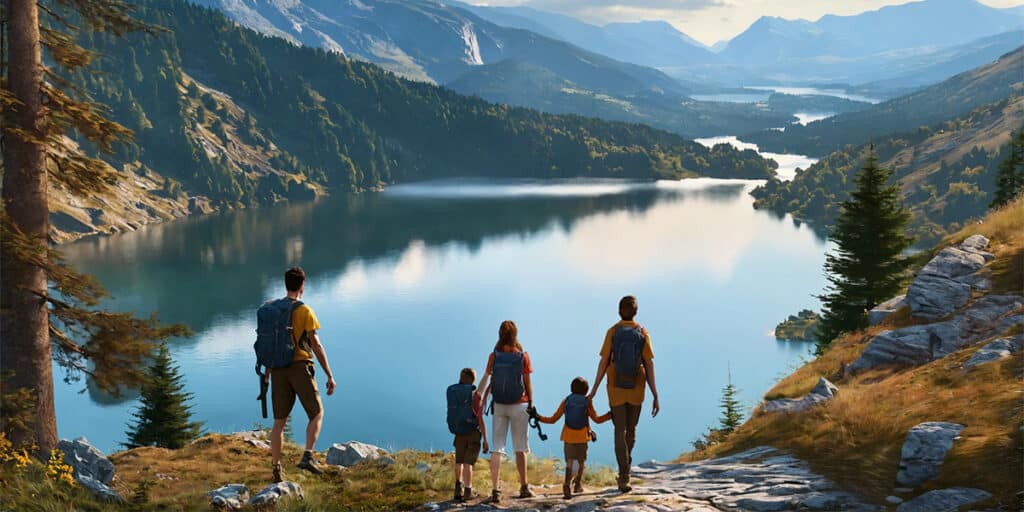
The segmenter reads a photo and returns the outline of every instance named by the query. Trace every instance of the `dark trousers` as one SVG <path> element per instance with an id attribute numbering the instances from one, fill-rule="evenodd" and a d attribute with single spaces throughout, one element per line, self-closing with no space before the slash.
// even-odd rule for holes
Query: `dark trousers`
<path id="1" fill-rule="evenodd" d="M 619 481 L 628 481 L 632 462 L 631 454 L 635 443 L 636 429 L 641 413 L 642 405 L 636 405 L 627 403 L 611 408 L 615 439 L 614 441 L 616 458 L 619 470 Z"/>

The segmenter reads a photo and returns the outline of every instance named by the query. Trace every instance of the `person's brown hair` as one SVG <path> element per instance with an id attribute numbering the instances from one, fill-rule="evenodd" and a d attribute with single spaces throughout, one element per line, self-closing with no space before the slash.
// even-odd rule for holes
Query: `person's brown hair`
<path id="1" fill-rule="evenodd" d="M 302 286 L 305 280 L 305 273 L 301 267 L 292 267 L 285 272 L 285 284 L 288 291 L 294 292 L 299 290 Z"/>
<path id="2" fill-rule="evenodd" d="M 501 351 L 505 348 L 514 347 L 517 351 L 522 352 L 523 348 L 516 337 L 518 332 L 516 324 L 510 320 L 504 320 L 499 327 L 499 338 L 495 346 L 495 351 Z"/>
<path id="3" fill-rule="evenodd" d="M 466 367 L 462 369 L 460 373 L 460 378 L 459 382 L 462 384 L 473 384 L 476 379 L 476 373 L 474 369 Z"/>
<path id="4" fill-rule="evenodd" d="M 622 319 L 628 321 L 633 320 L 638 310 L 638 302 L 636 296 L 628 295 L 621 298 L 619 302 L 619 314 Z"/>
<path id="5" fill-rule="evenodd" d="M 586 394 L 589 390 L 589 383 L 586 378 L 581 377 L 577 377 L 572 380 L 570 388 L 572 393 L 577 394 Z"/>

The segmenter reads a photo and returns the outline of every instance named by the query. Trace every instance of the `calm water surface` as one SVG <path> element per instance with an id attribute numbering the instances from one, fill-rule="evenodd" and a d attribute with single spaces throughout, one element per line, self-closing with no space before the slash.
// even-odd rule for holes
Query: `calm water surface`
<path id="1" fill-rule="evenodd" d="M 652 332 L 663 411 L 656 420 L 645 414 L 638 429 L 637 460 L 674 458 L 718 417 L 717 402 L 729 370 L 746 406 L 753 406 L 770 386 L 807 355 L 808 345 L 776 341 L 770 333 L 777 322 L 800 309 L 818 306 L 812 296 L 824 286 L 821 270 L 827 243 L 789 219 L 753 210 L 748 192 L 757 182 L 702 179 L 641 184 L 617 181 L 517 182 L 449 182 L 399 186 L 382 193 L 235 212 L 155 226 L 131 234 L 87 240 L 63 247 L 69 261 L 100 278 L 113 294 L 112 308 L 159 311 L 163 320 L 190 324 L 194 338 L 174 341 L 172 351 L 194 398 L 194 414 L 212 431 L 237 431 L 260 423 L 252 349 L 256 308 L 262 301 L 283 295 L 282 272 L 288 265 L 303 265 L 309 277 L 304 300 L 314 308 L 323 326 L 320 332 L 339 384 L 338 393 L 325 399 L 325 425 L 319 448 L 354 438 L 392 448 L 451 449 L 445 422 L 444 391 L 465 365 L 482 370 L 502 319 L 514 319 L 535 366 L 536 403 L 543 412 L 552 412 L 577 374 L 592 380 L 604 332 L 616 319 L 617 298 L 630 292 L 640 298 L 639 320 Z M 85 436 L 107 452 L 117 449 L 135 401 L 116 401 L 76 384 L 57 383 L 58 428 L 62 437 Z M 613 463 L 610 426 L 600 426 L 600 441 L 591 451 L 594 462 Z M 544 444 L 530 434 L 535 454 L 561 456 L 556 427 Z M 602 413 L 607 407 L 603 391 L 595 404 Z M 295 432 L 303 431 L 304 417 L 296 418 Z"/>
<path id="2" fill-rule="evenodd" d="M 716 137 L 699 138 L 694 141 L 710 148 L 717 144 L 724 143 L 729 144 L 740 150 L 752 149 L 765 158 L 769 158 L 775 160 L 778 164 L 776 171 L 778 178 L 783 181 L 788 181 L 795 177 L 797 168 L 806 170 L 807 168 L 816 163 L 818 159 L 802 155 L 792 154 L 783 154 L 760 151 L 758 145 L 753 143 L 743 142 L 735 136 L 718 136 Z"/>

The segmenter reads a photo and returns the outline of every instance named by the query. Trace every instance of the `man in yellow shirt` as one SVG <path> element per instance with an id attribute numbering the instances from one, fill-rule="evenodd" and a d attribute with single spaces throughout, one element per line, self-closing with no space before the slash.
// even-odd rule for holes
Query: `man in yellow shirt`
<path id="1" fill-rule="evenodd" d="M 309 419 L 306 431 L 305 451 L 298 467 L 318 475 L 322 473 L 312 453 L 321 429 L 323 416 L 322 405 L 315 378 L 314 355 L 327 376 L 327 395 L 332 395 L 336 386 L 324 349 L 316 332 L 320 326 L 312 309 L 304 304 L 295 308 L 292 314 L 292 336 L 295 346 L 293 362 L 287 367 L 273 369 L 270 373 L 274 421 L 271 437 L 274 482 L 282 482 L 283 478 L 280 460 L 284 429 L 297 397 Z M 285 272 L 285 281 L 288 298 L 298 302 L 304 291 L 305 273 L 300 267 L 294 267 Z"/>
<path id="2" fill-rule="evenodd" d="M 635 296 L 626 296 L 619 301 L 619 313 L 621 320 L 608 330 L 602 347 L 594 385 L 588 397 L 593 398 L 606 374 L 608 378 L 607 390 L 614 428 L 614 440 L 618 471 L 618 488 L 622 493 L 633 490 L 629 484 L 632 461 L 631 453 L 635 443 L 636 428 L 645 396 L 645 389 L 649 386 L 653 397 L 652 416 L 656 416 L 660 410 L 650 337 L 646 330 L 634 321 L 639 306 Z M 626 371 L 620 376 L 620 370 L 624 366 Z"/>

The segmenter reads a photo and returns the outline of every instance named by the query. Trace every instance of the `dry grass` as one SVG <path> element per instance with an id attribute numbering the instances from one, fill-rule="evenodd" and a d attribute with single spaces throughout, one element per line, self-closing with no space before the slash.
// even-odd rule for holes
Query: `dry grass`
<path id="1" fill-rule="evenodd" d="M 152 506 L 180 510 L 209 510 L 207 491 L 231 483 L 245 483 L 254 493 L 270 482 L 270 461 L 267 451 L 247 444 L 238 439 L 218 434 L 212 434 L 181 450 L 142 448 L 111 455 L 118 472 L 117 490 L 128 496 L 141 480 L 155 483 L 150 491 Z M 403 451 L 392 454 L 397 463 L 390 466 L 367 463 L 344 469 L 330 468 L 323 477 L 313 477 L 292 467 L 302 454 L 296 445 L 289 445 L 284 453 L 286 478 L 298 482 L 305 491 L 306 499 L 283 502 L 276 510 L 297 510 L 408 510 L 428 502 L 448 500 L 453 488 L 452 453 Z M 563 463 L 552 459 L 531 459 L 530 482 L 540 487 L 539 492 L 553 494 L 561 492 Z M 474 490 L 488 494 L 491 488 L 488 461 L 482 458 L 477 465 L 474 477 Z M 607 486 L 614 483 L 613 472 L 607 468 L 595 467 L 588 471 L 586 483 L 591 486 Z M 505 459 L 501 471 L 502 486 L 506 496 L 519 489 L 514 465 Z M 425 472 L 416 468 L 421 462 L 430 466 Z"/>
<path id="2" fill-rule="evenodd" d="M 894 314 L 881 325 L 837 339 L 827 353 L 795 371 L 769 391 L 765 398 L 797 397 L 807 393 L 822 375 L 836 381 L 841 390 L 835 399 L 805 413 L 785 414 L 757 413 L 725 442 L 698 453 L 683 454 L 681 460 L 693 460 L 733 453 L 760 445 L 769 445 L 788 450 L 807 461 L 813 468 L 843 485 L 880 500 L 893 492 L 902 444 L 909 428 L 924 421 L 953 421 L 967 426 L 947 456 L 939 478 L 925 485 L 925 489 L 959 486 L 978 487 L 992 492 L 995 496 L 981 507 L 1001 505 L 1016 511 L 1022 507 L 1016 494 L 1024 488 L 1024 442 L 1021 427 L 1024 423 L 1024 358 L 1013 357 L 964 372 L 962 365 L 982 344 L 972 346 L 932 363 L 913 368 L 876 370 L 856 375 L 841 375 L 841 368 L 858 357 L 872 337 L 881 331 L 917 323 L 905 309 Z M 1020 199 L 980 222 L 948 237 L 939 247 L 959 242 L 971 234 L 980 233 L 991 239 L 990 250 L 998 257 L 991 265 L 996 292 L 1020 292 L 1024 279 L 1024 199 Z M 1009 332 L 1020 333 L 1019 325 Z"/>

